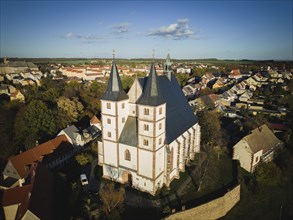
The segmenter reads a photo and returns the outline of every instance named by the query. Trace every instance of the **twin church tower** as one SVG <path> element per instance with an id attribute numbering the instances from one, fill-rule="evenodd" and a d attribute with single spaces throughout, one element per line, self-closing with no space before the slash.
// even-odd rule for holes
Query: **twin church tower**
<path id="1" fill-rule="evenodd" d="M 200 151 L 200 128 L 197 118 L 194 114 L 181 90 L 176 78 L 173 74 L 171 68 L 172 63 L 169 54 L 164 64 L 164 74 L 160 76 L 157 75 L 154 62 L 151 66 L 150 72 L 147 77 L 134 79 L 135 80 L 127 95 L 123 89 L 115 60 L 113 60 L 112 67 L 106 91 L 101 99 L 102 131 L 102 140 L 98 145 L 98 157 L 99 165 L 103 167 L 103 177 L 116 181 L 127 184 L 139 190 L 144 191 L 154 195 L 158 189 L 162 188 L 164 184 L 168 187 L 174 178 L 179 178 L 179 171 L 185 171 L 185 164 L 194 159 L 194 155 Z"/>

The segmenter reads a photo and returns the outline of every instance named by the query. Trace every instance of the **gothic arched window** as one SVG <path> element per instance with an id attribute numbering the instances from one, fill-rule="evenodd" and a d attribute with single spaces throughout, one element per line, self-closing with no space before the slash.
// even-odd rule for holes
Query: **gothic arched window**
<path id="1" fill-rule="evenodd" d="M 125 160 L 126 160 L 130 161 L 131 159 L 131 155 L 129 150 L 127 149 L 126 148 L 124 155 Z"/>

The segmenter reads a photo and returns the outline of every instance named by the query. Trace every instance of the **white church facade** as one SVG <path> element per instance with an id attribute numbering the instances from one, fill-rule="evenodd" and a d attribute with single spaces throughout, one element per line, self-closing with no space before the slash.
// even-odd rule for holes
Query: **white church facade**
<path id="1" fill-rule="evenodd" d="M 160 76 L 157 75 L 155 67 L 153 63 L 148 77 L 136 79 L 127 95 L 123 89 L 115 61 L 113 62 L 107 88 L 101 99 L 102 131 L 102 140 L 98 145 L 98 157 L 99 165 L 103 167 L 103 177 L 116 181 L 127 184 L 139 190 L 148 192 L 153 195 L 164 185 L 169 186 L 172 180 L 179 177 L 179 172 L 185 172 L 185 166 L 189 161 L 194 159 L 195 154 L 200 151 L 200 127 L 196 116 L 193 112 L 183 94 L 175 76 L 171 73 L 171 63 L 169 55 L 164 65 L 164 74 Z"/>

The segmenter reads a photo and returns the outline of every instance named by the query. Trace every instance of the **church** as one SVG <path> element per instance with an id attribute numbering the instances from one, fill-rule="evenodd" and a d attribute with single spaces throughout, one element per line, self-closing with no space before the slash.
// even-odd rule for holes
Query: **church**
<path id="1" fill-rule="evenodd" d="M 169 54 L 164 64 L 164 74 L 158 77 L 155 66 L 153 62 L 148 76 L 143 78 L 136 78 L 128 93 L 123 90 L 121 81 L 114 58 L 112 65 L 107 88 L 101 99 L 102 131 L 102 141 L 98 143 L 98 163 L 103 169 L 103 177 L 115 181 L 131 186 L 141 191 L 144 191 L 154 195 L 156 191 L 166 185 L 168 188 L 172 180 L 180 178 L 179 172 L 185 172 L 185 165 L 191 160 L 193 160 L 196 153 L 200 152 L 200 128 L 197 117 L 194 113 L 189 105 L 171 68 L 172 63 Z"/>

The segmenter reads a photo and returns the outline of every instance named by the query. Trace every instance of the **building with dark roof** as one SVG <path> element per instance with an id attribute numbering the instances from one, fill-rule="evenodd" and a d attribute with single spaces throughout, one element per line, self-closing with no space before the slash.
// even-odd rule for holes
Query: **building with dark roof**
<path id="1" fill-rule="evenodd" d="M 283 144 L 274 134 L 268 127 L 266 124 L 265 124 L 255 129 L 249 134 L 240 140 L 233 148 L 233 160 L 239 160 L 240 166 L 249 172 L 254 172 L 256 167 L 262 162 L 266 162 L 271 161 L 274 157 L 275 151 L 279 149 Z"/>
<path id="2" fill-rule="evenodd" d="M 143 78 L 136 78 L 127 95 L 123 90 L 120 78 L 117 69 L 115 61 L 113 62 L 107 88 L 101 100 L 102 130 L 102 141 L 98 145 L 98 157 L 99 165 L 103 166 L 103 177 L 133 186 L 135 188 L 153 194 L 164 185 L 168 187 L 174 178 L 179 178 L 179 171 L 185 171 L 185 166 L 189 161 L 194 159 L 194 154 L 200 151 L 200 127 L 196 116 L 189 105 L 171 69 L 171 60 L 168 54 L 164 67 L 164 74 L 158 76 L 154 62 L 151 66 L 150 72 L 148 76 Z"/>

